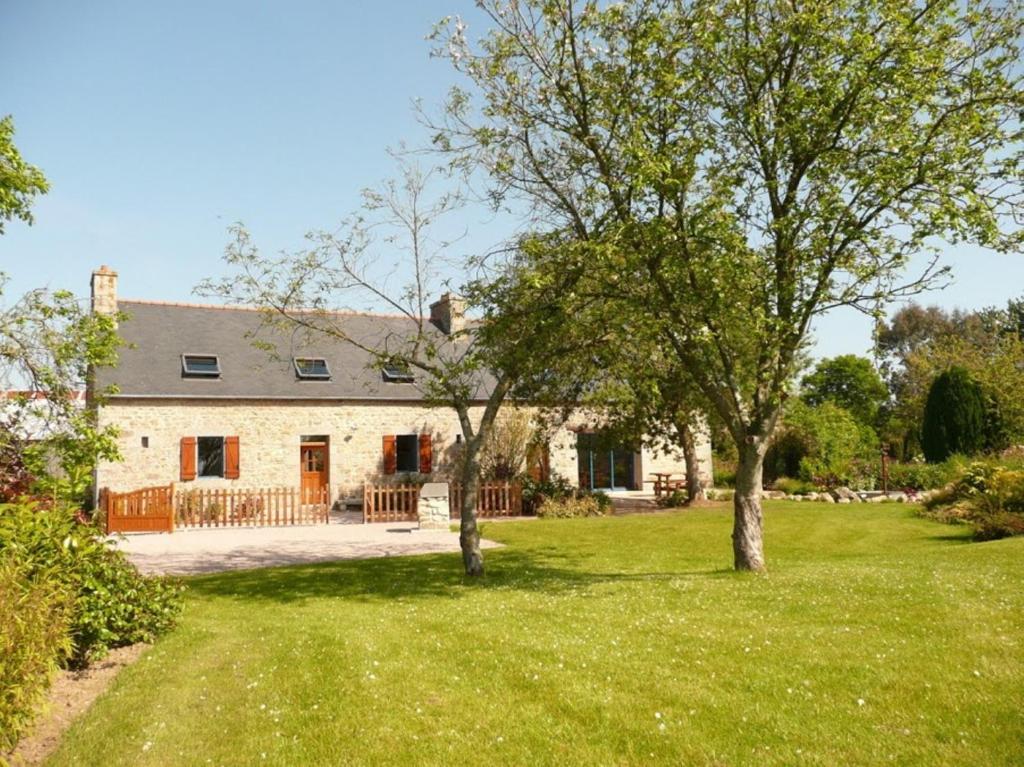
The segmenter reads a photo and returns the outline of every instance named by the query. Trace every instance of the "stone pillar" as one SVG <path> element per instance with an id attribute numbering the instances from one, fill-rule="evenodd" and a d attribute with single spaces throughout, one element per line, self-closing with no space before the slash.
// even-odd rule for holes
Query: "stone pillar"
<path id="1" fill-rule="evenodd" d="M 449 487 L 448 483 L 440 482 L 433 482 L 424 484 L 420 491 L 418 503 L 418 520 L 420 529 L 448 530 L 450 525 Z"/>
<path id="2" fill-rule="evenodd" d="M 91 286 L 91 307 L 93 313 L 113 315 L 118 311 L 117 294 L 117 273 L 104 264 L 92 273 Z"/>

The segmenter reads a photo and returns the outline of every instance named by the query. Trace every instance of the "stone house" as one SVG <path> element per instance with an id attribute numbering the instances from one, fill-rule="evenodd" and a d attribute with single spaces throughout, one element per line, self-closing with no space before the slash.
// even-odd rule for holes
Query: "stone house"
<path id="1" fill-rule="evenodd" d="M 349 344 L 294 335 L 275 339 L 276 355 L 253 345 L 251 336 L 261 323 L 254 309 L 119 299 L 116 273 L 105 266 L 92 273 L 92 311 L 126 314 L 118 329 L 125 343 L 117 368 L 96 371 L 96 388 L 117 387 L 97 411 L 99 424 L 117 426 L 122 462 L 101 462 L 96 471 L 96 486 L 120 492 L 173 482 L 183 487 L 327 487 L 335 500 L 361 497 L 363 482 L 435 480 L 448 476 L 462 436 L 453 410 L 427 406 L 415 376 L 404 370 L 378 368 L 369 354 Z M 681 456 L 604 445 L 578 415 L 575 422 L 558 427 L 532 459 L 536 473 L 552 472 L 594 489 L 642 489 L 651 472 L 686 473 Z M 409 330 L 407 317 L 352 313 L 337 316 L 346 333 L 370 343 Z M 459 300 L 447 295 L 431 307 L 431 321 L 438 334 L 450 334 L 462 323 Z M 699 447 L 705 472 L 710 477 L 710 444 L 705 439 Z"/>

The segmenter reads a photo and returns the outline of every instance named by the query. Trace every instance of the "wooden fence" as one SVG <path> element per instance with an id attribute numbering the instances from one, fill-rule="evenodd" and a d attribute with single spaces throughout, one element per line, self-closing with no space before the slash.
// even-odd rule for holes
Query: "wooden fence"
<path id="1" fill-rule="evenodd" d="M 294 487 L 244 489 L 224 488 L 200 488 L 180 489 L 174 494 L 175 526 L 189 528 L 282 526 L 327 523 L 331 501 L 329 488 L 325 486 L 317 490 L 304 490 Z"/>
<path id="2" fill-rule="evenodd" d="M 522 488 L 519 483 L 504 481 L 480 482 L 478 492 L 476 512 L 478 517 L 483 518 L 522 516 Z M 451 519 L 458 519 L 461 513 L 462 493 L 462 484 L 453 482 L 450 486 L 449 506 Z"/>
<path id="3" fill-rule="evenodd" d="M 140 489 L 125 493 L 116 493 L 105 489 L 101 491 L 101 507 L 106 511 L 106 532 L 171 532 L 175 528 L 238 527 L 282 526 L 327 523 L 331 502 L 330 490 L 327 486 L 313 492 L 292 487 L 246 489 L 224 488 L 195 488 L 175 490 L 173 485 Z"/>
<path id="4" fill-rule="evenodd" d="M 363 507 L 363 518 L 365 523 L 386 522 L 417 521 L 417 508 L 420 485 L 408 483 L 402 484 L 374 485 L 366 482 L 364 486 Z M 477 514 L 483 518 L 506 517 L 522 515 L 522 488 L 517 482 L 481 482 L 478 493 Z M 459 518 L 462 493 L 461 483 L 450 483 L 449 507 L 451 519 Z"/>
<path id="5" fill-rule="evenodd" d="M 101 492 L 100 505 L 105 512 L 107 532 L 171 532 L 173 528 L 173 485 L 169 485 L 142 489 L 124 493 L 116 493 L 105 489 Z"/>
<path id="6" fill-rule="evenodd" d="M 384 485 L 374 485 L 368 483 L 364 485 L 363 508 L 363 519 L 364 523 L 379 522 L 416 521 L 420 485 L 408 483 Z"/>

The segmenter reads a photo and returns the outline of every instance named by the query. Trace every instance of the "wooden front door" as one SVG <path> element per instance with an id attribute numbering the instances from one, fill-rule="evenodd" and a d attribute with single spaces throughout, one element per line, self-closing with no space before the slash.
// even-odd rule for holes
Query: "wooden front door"
<path id="1" fill-rule="evenodd" d="M 301 491 L 303 503 L 323 503 L 323 492 L 329 481 L 328 462 L 328 449 L 326 444 L 322 443 L 301 444 L 300 453 Z"/>

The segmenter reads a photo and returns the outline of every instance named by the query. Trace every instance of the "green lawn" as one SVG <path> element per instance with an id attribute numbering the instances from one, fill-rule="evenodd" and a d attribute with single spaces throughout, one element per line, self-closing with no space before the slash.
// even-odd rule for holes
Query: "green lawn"
<path id="1" fill-rule="evenodd" d="M 464 583 L 456 555 L 365 561 L 226 574 L 193 579 L 183 624 L 119 677 L 114 686 L 70 732 L 51 764 L 141 765 L 470 764 L 862 765 L 899 764 L 992 766 L 1024 763 L 1024 539 L 967 544 L 964 530 L 917 519 L 905 505 L 830 506 L 806 503 L 768 503 L 766 529 L 770 575 L 761 577 L 731 573 L 730 514 L 725 508 L 618 518 L 491 523 L 484 532 L 508 547 L 486 553 L 489 573 L 483 583 Z"/>

